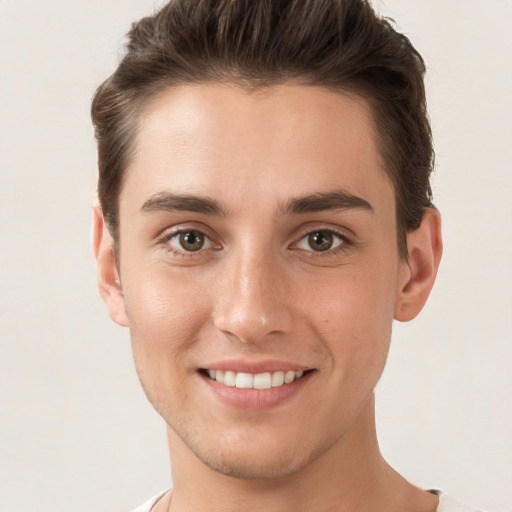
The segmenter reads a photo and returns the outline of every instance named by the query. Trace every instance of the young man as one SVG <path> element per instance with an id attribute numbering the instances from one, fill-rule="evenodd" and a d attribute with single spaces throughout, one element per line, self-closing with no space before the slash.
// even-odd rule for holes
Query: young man
<path id="1" fill-rule="evenodd" d="M 167 424 L 174 489 L 140 507 L 139 511 L 344 511 L 445 512 L 467 509 L 445 495 L 413 487 L 384 461 L 376 441 L 373 391 L 386 363 L 393 319 L 408 322 L 420 312 L 433 286 L 442 251 L 439 212 L 432 206 L 429 182 L 433 156 L 423 82 L 424 62 L 408 41 L 361 0 L 173 0 L 157 14 L 133 25 L 125 57 L 116 72 L 97 90 L 92 111 L 98 141 L 100 206 L 95 209 L 94 243 L 100 292 L 114 321 L 130 329 L 136 369 L 148 398 Z"/>

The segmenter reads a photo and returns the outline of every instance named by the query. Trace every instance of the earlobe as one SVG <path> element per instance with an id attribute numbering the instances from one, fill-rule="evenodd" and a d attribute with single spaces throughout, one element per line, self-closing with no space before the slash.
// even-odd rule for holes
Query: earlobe
<path id="1" fill-rule="evenodd" d="M 408 249 L 408 259 L 402 263 L 401 280 L 396 303 L 394 318 L 400 321 L 408 321 L 417 316 L 425 304 L 435 281 L 442 253 L 441 218 L 439 212 L 433 208 L 429 208 L 424 212 L 421 224 L 418 228 L 407 235 Z"/>
<path id="2" fill-rule="evenodd" d="M 128 320 L 118 271 L 112 243 L 112 239 L 105 223 L 102 211 L 100 207 L 96 205 L 93 209 L 92 245 L 97 265 L 97 281 L 100 294 L 107 307 L 110 316 L 113 321 L 122 326 L 128 326 Z"/>

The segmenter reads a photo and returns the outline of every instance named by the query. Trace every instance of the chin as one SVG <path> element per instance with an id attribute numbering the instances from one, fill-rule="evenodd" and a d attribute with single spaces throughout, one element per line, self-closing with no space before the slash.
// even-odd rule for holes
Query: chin
<path id="1" fill-rule="evenodd" d="M 209 453 L 195 453 L 202 463 L 211 469 L 226 476 L 240 479 L 253 480 L 263 480 L 281 478 L 289 476 L 301 470 L 310 461 L 304 460 L 290 460 L 284 461 L 280 458 L 270 456 L 262 459 L 261 456 L 256 461 L 249 456 L 239 454 L 221 455 L 211 452 Z"/>
<path id="2" fill-rule="evenodd" d="M 213 443 L 197 438 L 188 438 L 177 434 L 193 454 L 207 467 L 223 475 L 239 479 L 256 480 L 264 480 L 288 477 L 300 471 L 326 451 L 330 447 L 324 446 L 314 447 L 306 441 L 288 444 L 281 438 L 263 439 L 255 435 L 248 439 L 239 439 L 235 441 L 229 438 L 219 439 Z"/>

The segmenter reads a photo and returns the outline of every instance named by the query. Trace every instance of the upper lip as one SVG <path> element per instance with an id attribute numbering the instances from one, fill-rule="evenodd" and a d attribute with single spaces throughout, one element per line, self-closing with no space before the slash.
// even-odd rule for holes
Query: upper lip
<path id="1" fill-rule="evenodd" d="M 280 371 L 305 371 L 311 369 L 310 367 L 295 363 L 286 361 L 272 360 L 251 361 L 245 360 L 236 360 L 225 360 L 209 363 L 201 367 L 202 369 L 209 370 L 233 371 L 239 373 L 249 373 L 256 374 Z"/>

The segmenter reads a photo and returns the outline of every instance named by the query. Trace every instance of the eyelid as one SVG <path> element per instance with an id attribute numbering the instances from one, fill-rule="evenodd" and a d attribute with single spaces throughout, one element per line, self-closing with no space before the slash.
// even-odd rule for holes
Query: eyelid
<path id="1" fill-rule="evenodd" d="M 316 257 L 326 257 L 331 256 L 355 246 L 355 242 L 352 237 L 353 233 L 351 229 L 344 229 L 321 223 L 317 224 L 315 223 L 304 226 L 299 229 L 294 242 L 289 247 L 289 249 L 302 251 L 309 256 Z M 312 249 L 307 249 L 298 247 L 298 243 L 313 233 L 323 231 L 328 232 L 343 242 L 334 247 L 324 251 L 315 251 Z M 351 234 L 346 234 L 347 230 Z"/>
<path id="2" fill-rule="evenodd" d="M 211 233 L 212 230 L 203 225 L 198 225 L 195 223 L 184 223 L 175 226 L 169 227 L 160 232 L 156 239 L 157 244 L 165 246 L 166 250 L 174 252 L 175 255 L 180 255 L 184 257 L 190 257 L 199 256 L 200 254 L 213 249 L 217 250 L 222 248 L 222 244 L 216 241 L 217 237 Z M 170 240 L 180 235 L 190 231 L 194 231 L 202 234 L 209 243 L 207 247 L 203 247 L 196 251 L 188 251 L 182 248 L 171 245 Z"/>
<path id="3" fill-rule="evenodd" d="M 343 236 L 336 232 L 332 230 L 322 229 L 316 229 L 306 234 L 299 239 L 295 244 L 299 249 L 304 250 L 321 253 L 322 252 L 326 253 L 331 251 L 331 252 L 335 250 L 342 245 L 347 243 L 347 239 Z M 334 239 L 337 239 L 337 244 L 335 240 L 332 247 L 324 251 L 314 251 L 314 249 L 305 247 L 299 247 L 299 244 L 307 240 L 311 234 L 320 232 L 326 232 L 332 234 Z M 305 242 L 306 244 L 309 242 Z"/>
<path id="4" fill-rule="evenodd" d="M 161 230 L 159 232 L 155 237 L 156 241 L 161 241 L 169 238 L 177 234 L 189 231 L 195 231 L 199 232 L 208 238 L 212 240 L 220 238 L 212 229 L 200 222 L 188 222 L 184 221 L 172 226 L 168 226 Z"/>
<path id="5" fill-rule="evenodd" d="M 298 228 L 294 230 L 294 238 L 297 240 L 317 231 L 324 231 L 332 233 L 347 241 L 351 239 L 356 236 L 354 232 L 349 227 L 335 225 L 328 222 L 314 222 L 314 221 L 302 225 Z"/>
<path id="6" fill-rule="evenodd" d="M 178 239 L 178 237 L 185 233 L 190 232 L 195 232 L 199 233 L 204 236 L 205 243 L 203 247 L 202 247 L 196 251 L 188 251 L 180 247 L 176 247 L 175 249 L 182 252 L 187 253 L 199 252 L 211 248 L 214 244 L 210 237 L 204 233 L 198 230 L 194 229 L 182 229 L 169 234 L 165 237 L 168 245 L 172 247 L 170 242 L 174 239 Z"/>

